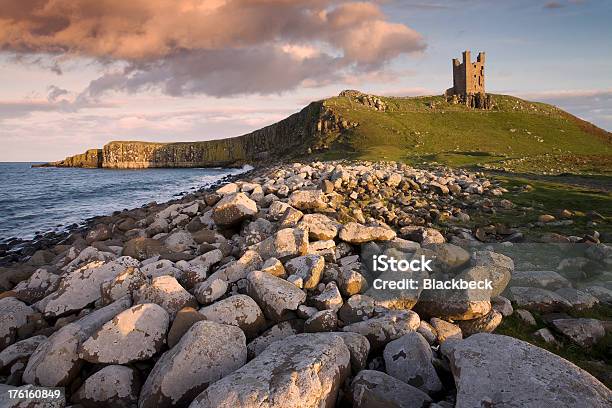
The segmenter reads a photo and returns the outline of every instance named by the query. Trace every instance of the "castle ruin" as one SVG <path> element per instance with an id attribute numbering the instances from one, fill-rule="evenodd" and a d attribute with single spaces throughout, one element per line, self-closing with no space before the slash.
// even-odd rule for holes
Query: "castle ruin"
<path id="1" fill-rule="evenodd" d="M 479 53 L 475 62 L 471 61 L 471 51 L 463 51 L 463 61 L 461 62 L 456 58 L 452 60 L 453 72 L 453 87 L 448 89 L 445 94 L 448 101 L 455 104 L 461 103 L 473 108 L 484 109 L 490 109 L 492 104 L 491 97 L 485 93 L 485 73 L 484 75 L 485 55 L 484 51 Z"/>

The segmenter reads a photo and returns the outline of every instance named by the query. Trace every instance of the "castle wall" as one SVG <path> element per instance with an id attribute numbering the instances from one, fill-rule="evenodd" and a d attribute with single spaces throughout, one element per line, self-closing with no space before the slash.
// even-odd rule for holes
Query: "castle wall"
<path id="1" fill-rule="evenodd" d="M 485 81 L 484 72 L 485 56 L 484 52 L 480 52 L 475 62 L 471 62 L 471 55 L 470 51 L 463 51 L 463 62 L 460 63 L 457 59 L 453 59 L 453 94 L 458 95 L 472 95 L 480 93 L 485 93 Z"/>

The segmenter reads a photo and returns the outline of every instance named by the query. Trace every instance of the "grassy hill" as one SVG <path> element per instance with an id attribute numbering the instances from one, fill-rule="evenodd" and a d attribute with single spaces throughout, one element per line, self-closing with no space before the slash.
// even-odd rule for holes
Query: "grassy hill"
<path id="1" fill-rule="evenodd" d="M 361 103 L 356 97 L 342 96 L 330 98 L 323 102 L 324 107 L 349 122 L 358 122 L 358 126 L 350 128 L 337 135 L 328 135 L 329 150 L 322 154 L 321 158 L 350 157 L 377 160 L 384 159 L 405 161 L 412 164 L 437 163 L 455 166 L 480 166 L 490 169 L 501 169 L 517 172 L 533 172 L 541 174 L 556 174 L 569 172 L 576 174 L 610 174 L 612 170 L 612 134 L 550 105 L 528 101 L 505 95 L 493 95 L 495 107 L 490 110 L 478 110 L 448 103 L 443 96 L 411 97 L 378 97 L 387 107 L 385 111 L 380 111 Z"/>

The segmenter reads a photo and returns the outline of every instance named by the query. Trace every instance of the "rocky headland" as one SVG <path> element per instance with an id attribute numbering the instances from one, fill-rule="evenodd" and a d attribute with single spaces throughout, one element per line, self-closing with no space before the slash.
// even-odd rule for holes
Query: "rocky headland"
<path id="1" fill-rule="evenodd" d="M 612 329 L 610 321 L 612 248 L 601 242 L 599 232 L 577 235 L 552 234 L 544 228 L 558 222 L 552 214 L 532 221 L 529 230 L 543 229 L 537 241 L 527 231 L 498 224 L 475 227 L 471 220 L 520 206 L 505 197 L 509 191 L 482 174 L 451 168 L 417 169 L 397 162 L 300 162 L 260 168 L 224 184 L 165 203 L 154 203 L 91 220 L 87 227 L 6 261 L 0 271 L 0 380 L 5 387 L 65 386 L 67 400 L 48 403 L 48 407 L 413 407 L 577 407 L 610 407 L 610 358 L 591 357 L 589 372 L 570 361 L 580 349 L 594 356 L 609 343 Z M 373 267 L 374 254 L 406 260 L 432 258 L 434 271 L 410 275 L 417 280 L 487 279 L 493 288 L 476 293 L 467 289 L 439 290 L 402 289 L 378 292 L 373 280 L 394 277 Z M 2 400 L 3 407 L 23 406 L 14 401 Z M 100 160 L 94 153 L 87 161 Z"/>

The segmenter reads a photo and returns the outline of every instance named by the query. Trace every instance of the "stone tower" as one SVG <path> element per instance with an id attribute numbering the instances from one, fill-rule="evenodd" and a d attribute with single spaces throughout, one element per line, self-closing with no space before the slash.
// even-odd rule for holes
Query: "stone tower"
<path id="1" fill-rule="evenodd" d="M 463 61 L 461 62 L 457 59 L 452 59 L 453 75 L 453 87 L 446 91 L 447 101 L 455 103 L 463 103 L 473 108 L 488 109 L 491 107 L 491 98 L 485 93 L 485 75 L 484 71 L 485 65 L 485 53 L 480 51 L 475 62 L 471 61 L 471 51 L 463 51 Z"/>

